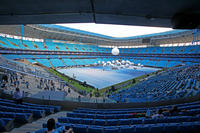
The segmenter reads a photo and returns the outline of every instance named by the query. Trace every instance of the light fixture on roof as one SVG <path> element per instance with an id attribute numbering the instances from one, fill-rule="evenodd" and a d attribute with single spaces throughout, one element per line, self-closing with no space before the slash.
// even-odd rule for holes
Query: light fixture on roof
<path id="1" fill-rule="evenodd" d="M 114 47 L 111 52 L 112 52 L 113 55 L 119 55 L 119 49 L 116 47 Z"/>

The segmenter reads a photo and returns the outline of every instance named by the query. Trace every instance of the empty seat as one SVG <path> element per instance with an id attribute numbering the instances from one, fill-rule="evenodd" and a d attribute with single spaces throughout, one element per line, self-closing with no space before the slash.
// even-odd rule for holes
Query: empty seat
<path id="1" fill-rule="evenodd" d="M 119 120 L 117 119 L 107 119 L 106 121 L 106 125 L 109 126 L 118 125 Z"/>
<path id="2" fill-rule="evenodd" d="M 169 124 L 164 124 L 164 132 L 167 133 L 177 133 L 179 129 L 179 123 L 171 123 Z"/>
<path id="3" fill-rule="evenodd" d="M 152 133 L 163 133 L 164 128 L 163 130 L 163 124 L 155 124 L 157 125 L 153 125 L 149 127 L 149 132 Z"/>
<path id="4" fill-rule="evenodd" d="M 33 121 L 32 120 L 32 113 L 20 113 L 6 112 L 0 112 L 0 117 L 5 118 L 11 118 L 15 119 L 15 122 L 21 123 L 25 123 Z"/>
<path id="5" fill-rule="evenodd" d="M 89 126 L 88 129 L 88 133 L 103 133 L 104 130 L 102 126 Z"/>
<path id="6" fill-rule="evenodd" d="M 40 118 L 45 116 L 45 111 L 43 110 L 30 109 L 26 109 L 13 107 L 4 106 L 0 105 L 0 111 L 14 112 L 25 113 L 32 113 L 33 115 L 33 117 Z"/>
<path id="7" fill-rule="evenodd" d="M 107 122 L 103 119 L 97 119 L 94 121 L 95 125 L 97 125 L 104 126 L 106 123 Z"/>
<path id="8" fill-rule="evenodd" d="M 131 124 L 142 124 L 142 119 L 136 118 L 132 118 L 131 120 Z"/>
<path id="9" fill-rule="evenodd" d="M 14 122 L 13 124 L 14 119 L 6 118 L 0 118 L 0 132 L 7 131 L 9 131 L 14 128 Z"/>
<path id="10" fill-rule="evenodd" d="M 119 129 L 116 127 L 104 127 L 104 133 L 119 133 Z"/>
<path id="11" fill-rule="evenodd" d="M 136 125 L 135 132 L 138 133 L 148 133 L 150 130 L 149 125 Z"/>
<path id="12" fill-rule="evenodd" d="M 120 133 L 134 133 L 135 131 L 135 126 L 119 126 Z"/>
<path id="13" fill-rule="evenodd" d="M 85 118 L 87 119 L 83 119 L 82 122 L 83 124 L 90 125 L 94 124 L 94 123 L 93 119 L 91 119 Z"/>
<path id="14" fill-rule="evenodd" d="M 73 126 L 73 131 L 76 133 L 87 133 L 88 129 L 88 126 L 86 125 L 77 124 Z"/>
<path id="15" fill-rule="evenodd" d="M 145 124 L 155 124 L 156 122 L 156 120 L 154 119 L 144 119 L 143 122 Z"/>
<path id="16" fill-rule="evenodd" d="M 179 131 L 182 133 L 193 133 L 194 132 L 194 128 L 193 123 L 182 123 L 179 127 Z"/>
<path id="17" fill-rule="evenodd" d="M 131 123 L 131 119 L 119 119 L 119 125 L 130 125 Z"/>
<path id="18" fill-rule="evenodd" d="M 69 121 L 67 117 L 60 117 L 59 119 L 58 117 L 58 122 L 63 123 L 69 123 Z"/>

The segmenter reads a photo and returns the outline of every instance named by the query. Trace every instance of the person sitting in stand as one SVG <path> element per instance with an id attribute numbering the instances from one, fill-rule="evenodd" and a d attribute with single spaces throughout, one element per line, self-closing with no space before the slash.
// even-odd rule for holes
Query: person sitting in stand
<path id="1" fill-rule="evenodd" d="M 54 119 L 52 118 L 50 118 L 47 122 L 47 131 L 44 133 L 53 133 L 54 132 L 56 123 Z M 71 127 L 70 129 L 65 132 L 66 133 L 73 133 L 73 131 Z"/>
<path id="2" fill-rule="evenodd" d="M 23 99 L 23 95 L 18 87 L 17 89 L 16 87 L 16 90 L 13 95 L 13 97 L 15 100 L 17 104 L 22 104 Z"/>
<path id="3" fill-rule="evenodd" d="M 171 116 L 175 116 L 179 115 L 179 111 L 177 106 L 172 106 L 172 109 L 171 109 L 167 111 L 166 110 L 167 115 Z"/>
<path id="4" fill-rule="evenodd" d="M 163 113 L 162 115 L 163 111 L 162 109 L 159 109 L 156 114 L 155 114 L 151 117 L 154 119 L 160 118 L 164 118 L 164 117 Z"/>

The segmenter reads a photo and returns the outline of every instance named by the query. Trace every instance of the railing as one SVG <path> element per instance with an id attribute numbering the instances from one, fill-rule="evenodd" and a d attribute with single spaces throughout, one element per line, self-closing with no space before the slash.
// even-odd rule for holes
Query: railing
<path id="1" fill-rule="evenodd" d="M 103 97 L 99 98 L 91 98 L 83 97 L 79 98 L 71 97 L 65 97 L 66 102 L 67 101 L 80 102 L 95 103 L 116 103 L 116 101 L 108 98 L 101 98 Z"/>

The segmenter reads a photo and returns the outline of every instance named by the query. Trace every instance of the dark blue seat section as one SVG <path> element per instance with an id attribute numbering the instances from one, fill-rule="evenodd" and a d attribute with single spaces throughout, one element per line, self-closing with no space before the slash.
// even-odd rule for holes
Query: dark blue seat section
<path id="1" fill-rule="evenodd" d="M 32 122 L 33 118 L 32 117 L 32 113 L 20 113 L 6 112 L 0 112 L 0 117 L 3 118 L 11 118 L 15 119 L 15 122 L 19 123 L 23 123 Z"/>
<path id="2" fill-rule="evenodd" d="M 194 116 L 200 114 L 200 108 L 196 108 L 198 109 L 191 109 L 181 112 L 173 114 L 173 115 L 169 113 L 166 112 L 162 113 L 166 116 L 175 116 L 179 115 L 186 116 Z"/>
<path id="3" fill-rule="evenodd" d="M 0 118 L 0 132 L 7 131 L 9 131 L 14 128 L 14 121 L 13 123 L 14 119 L 6 118 Z"/>
<path id="4" fill-rule="evenodd" d="M 65 126 L 66 129 L 73 128 L 74 132 L 77 133 L 199 133 L 200 127 L 200 123 L 199 121 L 197 122 L 192 122 L 174 123 L 168 123 L 152 124 L 148 124 L 130 125 L 110 126 L 89 125 L 77 124 L 61 123 L 57 123 L 57 128 Z M 36 132 L 39 133 L 44 133 L 42 132 Z M 36 133 L 35 131 L 34 133 Z"/>
<path id="5" fill-rule="evenodd" d="M 124 125 L 126 126 L 119 126 L 119 132 L 122 133 L 131 133 L 135 132 L 135 126 L 128 126 Z"/>
<path id="6" fill-rule="evenodd" d="M 82 114 L 80 113 L 95 114 L 121 114 L 138 113 L 143 113 L 147 111 L 147 108 L 136 108 L 120 109 L 96 109 L 82 108 L 78 108 L 72 111 L 75 113 L 79 113 Z M 180 110 L 184 110 L 185 108 L 185 110 L 200 109 L 200 101 L 195 101 L 197 102 L 188 103 L 180 104 L 176 104 L 176 105 Z M 159 109 L 160 108 L 166 108 L 170 109 L 171 107 L 172 106 L 169 105 L 165 106 L 153 107 L 149 108 L 150 110 L 155 111 Z M 83 117 L 82 117 L 80 118 L 85 118 Z"/>
<path id="7" fill-rule="evenodd" d="M 40 129 L 36 131 L 30 132 L 31 133 L 45 133 L 47 130 L 47 128 L 42 128 L 44 129 Z"/>
<path id="8" fill-rule="evenodd" d="M 187 111 L 179 113 L 175 116 L 164 116 L 164 118 L 159 118 L 155 119 L 142 117 L 143 113 L 139 118 L 135 118 L 133 113 L 140 113 L 148 111 L 146 108 L 126 109 L 113 109 L 109 110 L 89 109 L 79 108 L 70 113 L 67 113 L 67 117 L 62 117 L 58 118 L 58 123 L 56 123 L 56 127 L 65 126 L 66 130 L 67 129 L 72 127 L 75 133 L 106 133 L 110 132 L 115 133 L 184 133 L 189 132 L 194 133 L 198 133 L 200 128 L 200 101 L 186 104 L 177 104 L 178 108 L 182 110 L 182 109 L 186 109 Z M 166 108 L 171 109 L 172 106 L 162 106 L 158 107 L 148 108 L 152 111 L 155 111 L 161 108 Z M 45 123 L 44 126 L 45 128 Z"/>
<path id="9" fill-rule="evenodd" d="M 79 113 L 70 112 L 66 114 L 68 115 L 66 116 L 70 117 L 85 118 L 100 119 L 125 119 L 129 118 L 133 118 L 137 117 L 131 114 L 93 114 Z"/>
<path id="10" fill-rule="evenodd" d="M 75 124 L 77 125 L 73 125 L 73 127 L 72 127 L 74 132 L 77 133 L 87 133 L 88 131 L 88 126 L 87 125 Z M 69 127 L 65 128 L 68 129 L 69 129 Z"/>
<path id="11" fill-rule="evenodd" d="M 35 104 L 23 102 L 22 105 L 32 106 L 39 107 L 44 107 L 53 108 L 55 112 L 59 112 L 61 110 L 61 106 L 58 106 L 46 105 Z M 6 99 L 1 99 L 0 97 L 0 101 L 8 102 L 15 103 L 15 101 Z"/>
<path id="12" fill-rule="evenodd" d="M 130 110 L 124 111 L 126 110 L 120 111 L 97 111 L 83 110 L 73 110 L 73 112 L 78 113 L 82 113 L 97 114 L 122 114 L 137 113 L 145 113 L 146 110 L 136 110 L 132 109 L 134 110 Z"/>
<path id="13" fill-rule="evenodd" d="M 110 110 L 104 110 L 86 109 L 77 109 L 70 113 L 67 113 L 67 116 L 72 117 L 86 118 L 107 119 L 114 119 L 133 118 L 138 116 L 131 114 L 134 113 L 144 113 L 148 110 L 146 109 L 137 108 L 135 109 L 119 109 L 108 111 Z M 187 110 L 183 112 L 179 112 L 178 114 L 175 115 L 195 116 L 194 115 L 200 114 L 200 103 L 198 100 L 197 102 L 189 103 L 189 105 L 187 104 L 177 104 L 178 107 L 179 105 L 179 110 Z M 154 111 L 154 112 L 160 108 L 166 108 L 171 109 L 171 106 L 162 106 L 158 107 L 150 108 L 150 110 Z M 169 116 L 169 113 L 165 112 L 164 115 Z"/>
<path id="14" fill-rule="evenodd" d="M 13 107 L 4 106 L 0 105 L 0 111 L 7 112 L 23 113 L 32 113 L 33 115 L 33 117 L 38 118 L 44 117 L 45 115 L 45 111 L 43 110 L 30 109 L 26 109 Z"/>
<path id="15" fill-rule="evenodd" d="M 36 104 L 28 103 L 23 102 L 23 105 L 34 106 L 44 107 L 53 108 L 54 110 L 54 112 L 58 112 L 61 111 L 61 106 L 57 106 L 47 105 L 40 105 Z"/>
<path id="16" fill-rule="evenodd" d="M 79 108 L 81 107 L 77 108 L 77 110 L 83 110 L 96 111 L 100 111 L 104 112 L 109 111 L 121 111 L 136 110 L 146 110 L 146 108 L 131 108 L 117 109 L 99 109 L 85 108 Z M 200 104 L 200 101 L 197 101 L 189 103 L 176 104 L 177 107 L 188 106 L 196 105 Z M 162 105 L 164 106 L 150 107 L 150 109 L 167 108 L 171 108 L 171 105 Z"/>
<path id="17" fill-rule="evenodd" d="M 0 105 L 6 106 L 19 108 L 28 109 L 44 110 L 45 110 L 46 115 L 47 114 L 50 114 L 54 113 L 54 109 L 53 108 L 43 107 L 37 107 L 24 105 L 12 103 L 10 102 L 0 101 Z"/>
<path id="18" fill-rule="evenodd" d="M 200 108 L 200 104 L 196 104 L 198 105 L 192 105 L 182 106 L 178 108 L 181 110 L 186 109 L 187 110 Z"/>
<path id="19" fill-rule="evenodd" d="M 85 118 L 100 119 L 121 119 L 119 118 L 123 119 L 132 118 L 136 117 L 136 115 L 128 114 L 94 114 L 82 113 L 70 112 L 66 114 L 68 115 L 66 116 L 70 117 Z M 188 116 L 194 116 L 198 114 L 200 114 L 200 108 L 195 108 L 197 109 L 190 109 L 183 112 L 178 113 L 177 115 Z M 162 113 L 166 116 L 169 116 L 169 113 L 166 112 Z"/>
<path id="20" fill-rule="evenodd" d="M 144 124 L 148 124 L 165 123 L 170 123 L 183 122 L 200 121 L 200 116 L 176 116 L 172 117 L 167 117 L 160 119 L 143 118 L 139 118 L 121 119 L 95 119 L 81 118 L 63 117 L 58 118 L 58 122 L 61 123 L 68 123 L 77 124 L 94 125 L 109 126 L 126 125 Z"/>
<path id="21" fill-rule="evenodd" d="M 103 127 L 101 126 L 91 126 L 89 127 L 88 128 L 88 133 L 102 133 L 103 131 Z"/>

